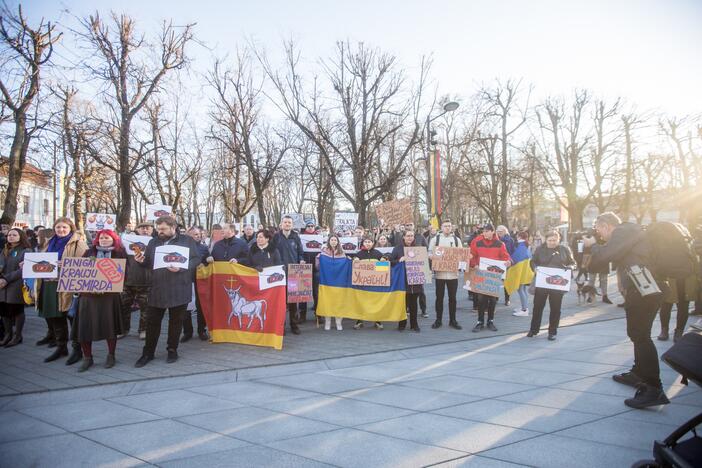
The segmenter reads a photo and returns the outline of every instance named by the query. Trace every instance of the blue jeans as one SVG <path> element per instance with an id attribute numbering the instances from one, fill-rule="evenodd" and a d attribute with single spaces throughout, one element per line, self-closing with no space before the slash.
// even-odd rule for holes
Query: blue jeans
<path id="1" fill-rule="evenodd" d="M 518 288 L 518 293 L 521 305 L 521 310 L 528 310 L 528 285 L 524 284 Z"/>

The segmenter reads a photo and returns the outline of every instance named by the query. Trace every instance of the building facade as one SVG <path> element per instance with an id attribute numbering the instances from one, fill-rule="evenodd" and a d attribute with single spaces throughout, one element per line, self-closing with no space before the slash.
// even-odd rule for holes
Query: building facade
<path id="1" fill-rule="evenodd" d="M 18 208 L 14 226 L 21 227 L 27 226 L 32 227 L 39 225 L 51 226 L 54 220 L 55 200 L 54 190 L 51 173 L 40 169 L 28 163 L 24 169 L 18 192 Z M 8 184 L 8 159 L 3 156 L 0 160 L 0 204 L 4 205 Z"/>

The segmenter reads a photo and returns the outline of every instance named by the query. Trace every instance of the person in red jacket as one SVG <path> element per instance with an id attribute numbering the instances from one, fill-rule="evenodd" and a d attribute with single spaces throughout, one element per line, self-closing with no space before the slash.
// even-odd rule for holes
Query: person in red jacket
<path id="1" fill-rule="evenodd" d="M 483 228 L 483 233 L 475 238 L 470 245 L 472 257 L 470 263 L 471 268 L 478 268 L 481 258 L 505 261 L 507 267 L 511 263 L 511 259 L 503 242 L 496 237 L 494 228 L 492 224 L 486 224 Z M 484 328 L 485 311 L 487 311 L 488 317 L 487 328 L 492 331 L 498 331 L 494 324 L 494 316 L 497 299 L 496 297 L 480 294 L 478 300 L 478 320 L 472 331 L 477 333 Z"/>

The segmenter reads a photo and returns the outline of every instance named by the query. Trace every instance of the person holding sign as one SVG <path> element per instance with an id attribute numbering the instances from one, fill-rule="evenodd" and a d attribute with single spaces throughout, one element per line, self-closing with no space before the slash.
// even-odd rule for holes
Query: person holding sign
<path id="1" fill-rule="evenodd" d="M 291 216 L 287 215 L 281 220 L 280 230 L 275 235 L 273 239 L 273 243 L 276 247 L 287 272 L 287 265 L 291 263 L 297 263 L 304 264 L 302 244 L 298 233 L 293 230 L 293 220 Z M 296 335 L 300 334 L 297 318 L 297 303 L 288 303 L 288 313 L 291 332 Z"/>
<path id="2" fill-rule="evenodd" d="M 442 327 L 444 293 L 445 289 L 448 293 L 449 320 L 449 326 L 457 330 L 463 329 L 458 323 L 456 317 L 457 302 L 456 300 L 458 285 L 458 272 L 437 271 L 435 275 L 436 279 L 436 296 L 435 305 L 436 319 L 432 326 L 433 330 Z M 432 239 L 429 247 L 430 253 L 430 257 L 434 255 L 437 247 L 462 247 L 461 240 L 453 232 L 451 220 L 442 222 L 441 228 L 441 232 Z"/>
<path id="3" fill-rule="evenodd" d="M 531 262 L 532 269 L 539 275 L 539 268 L 543 267 L 572 270 L 577 265 L 569 247 L 565 245 L 560 245 L 560 234 L 556 231 L 546 232 L 546 243 L 540 246 L 535 250 Z M 532 337 L 538 334 L 540 329 L 543 312 L 547 299 L 550 307 L 548 340 L 555 340 L 560 319 L 562 301 L 565 291 L 538 287 L 535 290 L 533 312 L 530 330 L 526 336 Z M 559 279 L 546 279 L 546 283 L 557 283 Z"/>
<path id="4" fill-rule="evenodd" d="M 56 340 L 56 350 L 43 362 L 52 362 L 68 354 L 67 346 L 68 340 L 68 330 L 67 314 L 72 302 L 72 293 L 57 293 L 58 279 L 52 280 L 48 279 L 38 280 L 37 291 L 38 289 L 37 308 L 41 317 L 48 319 Z M 50 239 L 45 251 L 58 253 L 59 263 L 65 257 L 81 257 L 88 247 L 72 220 L 62 216 L 54 222 L 54 236 Z M 78 342 L 75 338 L 72 344 L 73 350 L 71 355 L 65 365 L 74 364 L 82 358 L 82 353 Z"/>
<path id="5" fill-rule="evenodd" d="M 504 261 L 506 267 L 512 262 L 503 242 L 496 237 L 494 228 L 492 224 L 486 224 L 483 228 L 483 233 L 475 238 L 471 243 L 470 247 L 471 251 L 471 257 L 470 264 L 471 268 L 478 268 L 481 258 Z M 494 316 L 497 299 L 496 297 L 483 294 L 478 294 L 478 320 L 472 331 L 477 333 L 484 328 L 485 313 L 487 312 L 488 316 L 487 328 L 492 331 L 498 331 L 494 324 Z"/>
<path id="6" fill-rule="evenodd" d="M 123 334 L 122 325 L 121 302 L 120 293 L 80 293 L 78 304 L 77 324 L 78 336 L 83 355 L 83 360 L 77 372 L 86 372 L 93 364 L 92 341 L 107 340 L 108 354 L 104 365 L 105 369 L 115 366 L 115 355 L 117 336 Z M 105 229 L 98 232 L 93 242 L 93 246 L 82 256 L 86 257 L 120 259 L 126 259 L 127 255 L 118 235 L 112 230 Z"/>
<path id="7" fill-rule="evenodd" d="M 154 358 L 156 348 L 161 331 L 161 324 L 167 309 L 169 314 L 167 350 L 168 355 L 167 362 L 172 363 L 179 359 L 177 351 L 183 318 L 187 305 L 191 300 L 194 271 L 202 261 L 195 242 L 191 237 L 177 232 L 177 221 L 169 216 L 160 217 L 155 221 L 157 237 L 151 240 L 147 247 L 146 251 L 134 256 L 134 260 L 144 268 L 152 269 L 152 285 L 149 293 L 145 344 L 140 358 L 135 362 L 135 367 L 143 367 Z M 188 249 L 188 258 L 183 259 L 182 267 L 171 266 L 154 269 L 156 247 L 177 246 Z"/>
<path id="8" fill-rule="evenodd" d="M 131 250 L 134 255 L 128 253 L 126 276 L 123 291 L 121 294 L 123 321 L 123 335 L 117 337 L 118 339 L 128 335 L 131 327 L 131 320 L 132 306 L 135 302 L 139 308 L 139 314 L 138 333 L 139 339 L 145 340 L 146 334 L 146 315 L 148 308 L 148 297 L 151 284 L 151 270 L 139 267 L 138 262 L 134 261 L 134 256 L 146 248 L 145 242 L 137 244 L 131 243 Z M 153 233 L 153 225 L 148 222 L 144 222 L 137 225 L 136 232 L 139 236 L 145 236 L 152 237 Z"/>
<path id="9" fill-rule="evenodd" d="M 373 239 L 369 237 L 365 237 L 362 242 L 362 245 L 360 250 L 354 259 L 354 261 L 367 260 L 382 260 L 384 257 L 382 253 L 374 248 L 375 243 Z M 357 320 L 353 328 L 357 330 L 363 327 L 363 320 Z M 383 326 L 381 322 L 375 322 L 375 328 L 382 330 Z"/>
<path id="10" fill-rule="evenodd" d="M 25 320 L 24 309 L 25 305 L 22 290 L 22 265 L 25 253 L 31 252 L 31 245 L 26 235 L 21 229 L 13 228 L 6 233 L 6 242 L 0 257 L 0 312 L 6 335 L 0 346 L 11 347 L 22 343 L 23 339 L 22 333 Z M 13 332 L 13 322 L 14 324 L 14 335 Z"/>
<path id="11" fill-rule="evenodd" d="M 406 285 L 406 306 L 409 313 L 410 329 L 417 333 L 421 332 L 417 319 L 418 305 L 419 295 L 424 291 L 422 283 L 414 285 Z M 413 247 L 417 246 L 415 239 L 415 235 L 414 231 L 409 230 L 404 232 L 402 243 L 395 246 L 390 257 L 392 265 L 405 261 L 404 250 L 405 247 Z M 406 319 L 399 322 L 397 330 L 402 331 L 406 328 L 407 321 Z"/>
<path id="12" fill-rule="evenodd" d="M 318 270 L 320 265 L 320 257 L 323 255 L 332 258 L 349 258 L 342 249 L 340 240 L 338 236 L 331 234 L 328 239 L 326 246 L 324 246 L 321 252 L 316 256 L 315 262 Z M 342 324 L 343 317 L 334 317 L 337 330 L 341 331 L 343 329 Z M 331 330 L 331 316 L 325 316 L 325 321 L 324 330 Z"/>

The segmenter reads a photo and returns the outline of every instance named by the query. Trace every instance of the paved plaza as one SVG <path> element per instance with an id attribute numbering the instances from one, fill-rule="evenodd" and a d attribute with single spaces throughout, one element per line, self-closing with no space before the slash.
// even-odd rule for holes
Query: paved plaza
<path id="1" fill-rule="evenodd" d="M 383 332 L 370 328 L 354 331 L 349 320 L 343 332 L 324 331 L 307 322 L 300 336 L 286 335 L 283 351 L 225 344 L 215 345 L 194 340 L 181 346 L 179 362 L 166 365 L 163 335 L 154 361 L 141 370 L 133 367 L 143 342 L 132 336 L 118 342 L 116 368 L 103 370 L 104 343 L 95 343 L 96 366 L 81 375 L 60 361 L 45 365 L 41 360 L 50 351 L 32 344 L 43 332 L 43 321 L 29 317 L 24 345 L 0 351 L 0 466 L 277 466 L 451 466 L 628 467 L 636 460 L 650 457 L 653 440 L 663 438 L 683 422 L 702 410 L 702 392 L 697 386 L 683 387 L 677 374 L 662 364 L 662 378 L 672 403 L 657 410 L 636 411 L 622 404 L 634 391 L 611 380 L 611 375 L 632 365 L 632 346 L 626 337 L 623 310 L 614 306 L 577 304 L 572 294 L 568 300 L 557 342 L 547 341 L 545 332 L 532 339 L 524 337 L 530 319 L 511 317 L 511 308 L 500 306 L 496 321 L 499 332 L 470 333 L 475 317 L 464 297 L 458 304 L 463 331 L 429 328 L 433 318 L 421 320 L 422 333 L 397 332 L 390 323 Z M 661 352 L 671 343 L 656 343 Z M 430 312 L 433 295 L 429 290 Z"/>

